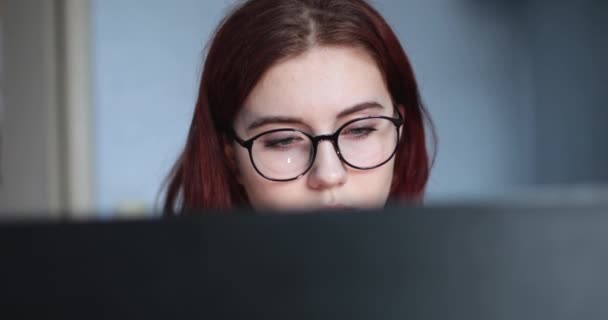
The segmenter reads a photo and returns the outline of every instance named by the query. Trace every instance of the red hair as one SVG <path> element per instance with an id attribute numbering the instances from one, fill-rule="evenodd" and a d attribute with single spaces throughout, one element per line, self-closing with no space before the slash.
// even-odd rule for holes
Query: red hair
<path id="1" fill-rule="evenodd" d="M 405 108 L 402 144 L 401 142 L 396 153 L 393 182 L 388 200 L 403 200 L 418 201 L 422 199 L 431 168 L 425 140 L 425 123 L 431 124 L 427 113 L 421 102 L 417 85 L 411 65 L 395 34 L 379 13 L 363 0 L 252 0 L 242 2 L 221 22 L 209 47 L 200 83 L 197 102 L 185 147 L 167 179 L 164 208 L 165 214 L 202 209 L 225 209 L 237 206 L 248 206 L 245 190 L 236 181 L 224 151 L 224 144 L 228 143 L 234 117 L 241 106 L 264 72 L 277 62 L 301 54 L 314 46 L 343 46 L 360 47 L 367 51 L 376 62 L 385 79 L 394 104 Z"/>

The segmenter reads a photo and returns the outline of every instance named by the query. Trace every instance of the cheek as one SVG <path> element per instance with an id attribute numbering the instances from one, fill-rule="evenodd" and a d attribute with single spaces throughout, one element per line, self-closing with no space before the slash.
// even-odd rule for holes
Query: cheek
<path id="1" fill-rule="evenodd" d="M 390 161 L 381 167 L 367 171 L 353 172 L 350 177 L 350 192 L 352 203 L 353 203 L 360 207 L 380 207 L 384 206 L 389 196 L 393 175 L 394 162 Z"/>
<path id="2" fill-rule="evenodd" d="M 247 150 L 243 148 L 239 148 L 237 152 L 235 152 L 235 160 L 237 171 L 236 173 L 238 181 L 245 187 L 247 187 L 255 177 L 258 174 L 252 164 Z"/>
<path id="3" fill-rule="evenodd" d="M 251 204 L 254 209 L 275 209 L 279 210 L 283 209 L 287 210 L 294 209 L 305 209 L 310 207 L 312 198 L 307 191 L 302 179 L 286 182 L 276 182 L 267 180 L 258 175 L 249 177 L 244 186 Z"/>

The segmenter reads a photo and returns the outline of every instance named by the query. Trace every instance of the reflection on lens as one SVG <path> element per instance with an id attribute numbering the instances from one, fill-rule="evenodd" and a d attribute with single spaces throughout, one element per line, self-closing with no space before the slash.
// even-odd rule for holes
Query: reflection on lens
<path id="1" fill-rule="evenodd" d="M 255 167 L 266 177 L 279 180 L 295 178 L 304 172 L 307 168 L 309 164 L 313 149 L 312 142 L 308 136 L 298 131 L 286 129 L 286 130 L 272 132 L 264 135 L 258 138 L 253 145 L 252 150 L 252 156 Z"/>

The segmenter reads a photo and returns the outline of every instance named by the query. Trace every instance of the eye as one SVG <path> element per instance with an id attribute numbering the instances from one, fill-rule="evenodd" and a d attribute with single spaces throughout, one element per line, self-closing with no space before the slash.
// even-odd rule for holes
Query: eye
<path id="1" fill-rule="evenodd" d="M 354 128 L 347 128 L 341 133 L 344 135 L 352 137 L 359 138 L 365 137 L 369 135 L 373 132 L 376 131 L 376 128 L 370 127 L 358 127 Z"/>
<path id="2" fill-rule="evenodd" d="M 295 136 L 291 137 L 277 138 L 273 138 L 265 139 L 263 142 L 264 147 L 268 149 L 285 149 L 293 147 L 299 145 L 304 140 L 300 137 Z"/>

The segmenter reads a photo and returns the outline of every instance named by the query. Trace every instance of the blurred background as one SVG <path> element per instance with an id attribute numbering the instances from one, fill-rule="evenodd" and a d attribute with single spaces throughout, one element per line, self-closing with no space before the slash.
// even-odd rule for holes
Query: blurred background
<path id="1" fill-rule="evenodd" d="M 229 0 L 0 0 L 0 212 L 4 217 L 103 218 L 157 214 L 161 184 L 183 145 L 193 110 L 205 46 L 213 29 L 235 1 Z M 424 102 L 432 115 L 438 133 L 437 156 L 427 191 L 427 202 L 483 201 L 509 195 L 524 197 L 551 194 L 551 200 L 574 194 L 608 198 L 608 108 L 608 1 L 598 0 L 550 1 L 540 0 L 372 0 L 372 4 L 381 11 L 397 33 L 414 66 Z"/>

